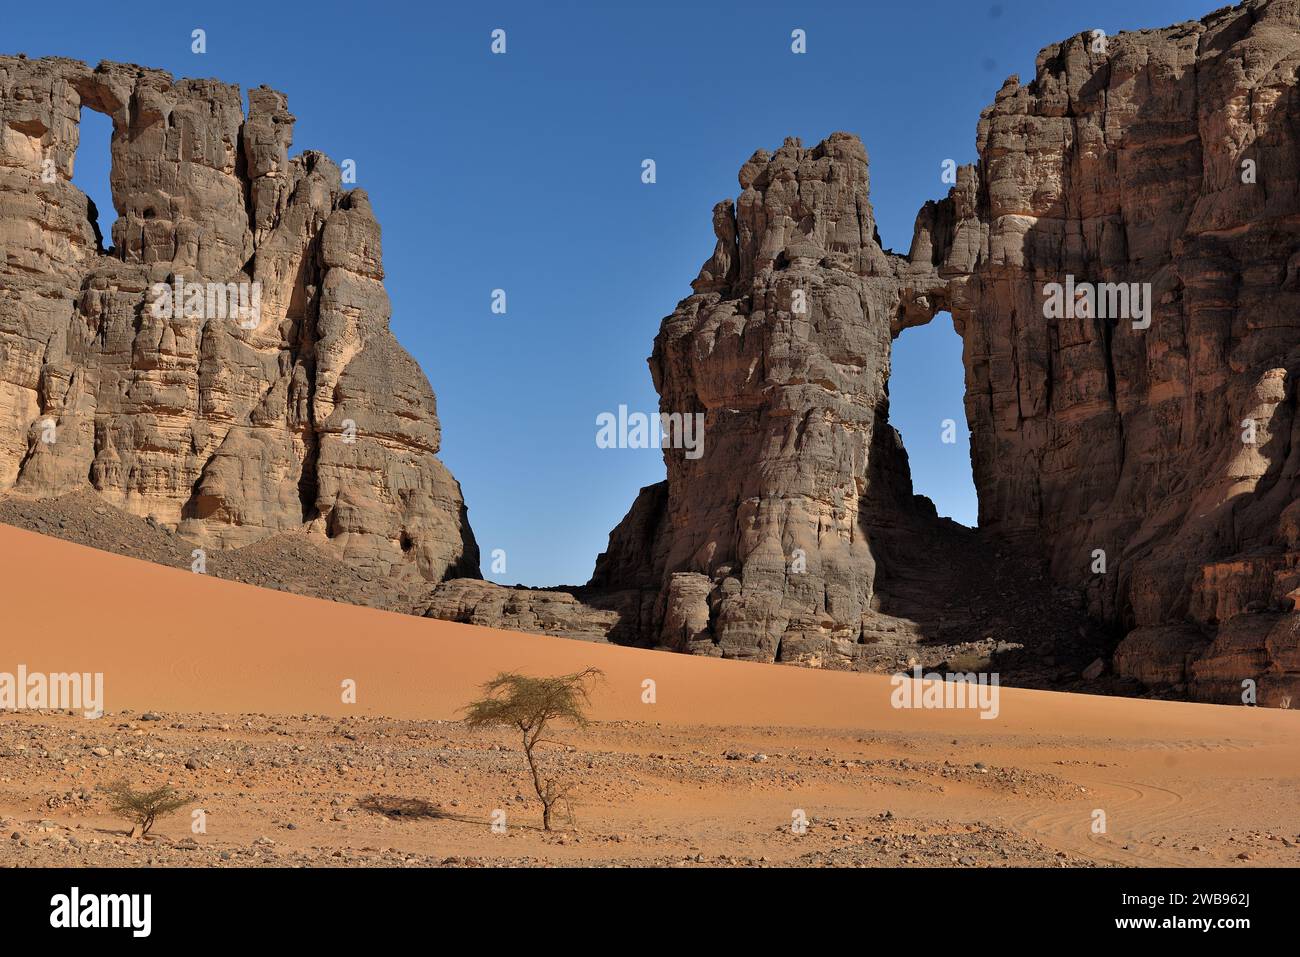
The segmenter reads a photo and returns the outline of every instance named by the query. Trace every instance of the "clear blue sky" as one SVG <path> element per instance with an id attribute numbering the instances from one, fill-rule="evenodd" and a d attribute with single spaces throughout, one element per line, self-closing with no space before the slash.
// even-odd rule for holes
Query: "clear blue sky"
<path id="1" fill-rule="evenodd" d="M 645 362 L 661 318 L 671 312 L 712 250 L 711 207 L 737 191 L 736 171 L 756 148 L 774 149 L 790 134 L 811 145 L 836 129 L 861 135 L 871 158 L 872 196 L 884 244 L 905 252 L 918 207 L 947 192 L 939 177 L 942 160 L 974 161 L 975 121 L 1008 74 L 1030 79 L 1038 49 L 1080 31 L 1153 28 L 1201 16 L 1220 5 L 1213 0 L 1096 0 L 1086 4 L 1048 0 L 913 0 L 909 2 L 472 3 L 274 2 L 261 4 L 8 3 L 0 33 L 3 52 L 127 61 L 251 87 L 264 83 L 287 93 L 296 122 L 294 147 L 354 160 L 382 225 L 394 333 L 423 366 L 438 396 L 446 463 L 463 485 L 488 577 L 511 584 L 582 583 L 639 488 L 664 477 L 659 451 L 596 449 L 595 416 L 620 405 L 653 412 L 658 406 Z M 967 446 L 940 443 L 941 420 L 964 422 L 960 344 L 946 316 L 896 342 L 891 414 L 909 449 L 917 490 L 934 498 L 941 513 L 973 525 L 976 511 Z M 107 211 L 107 122 L 84 110 L 88 119 L 75 179 Z M 507 573 L 488 574 L 494 548 L 507 550 Z M 507 54 L 490 54 L 490 32 L 506 29 Z M 807 31 L 808 53 L 790 53 L 790 33 Z M 207 54 L 191 53 L 193 29 L 207 30 Z M 491 313 L 491 293 L 507 290 L 507 315 Z M 657 162 L 657 184 L 640 183 L 644 158 Z"/>

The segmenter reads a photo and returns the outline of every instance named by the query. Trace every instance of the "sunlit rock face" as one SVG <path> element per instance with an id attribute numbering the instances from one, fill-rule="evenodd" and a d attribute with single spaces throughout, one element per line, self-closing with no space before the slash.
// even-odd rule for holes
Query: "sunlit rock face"
<path id="1" fill-rule="evenodd" d="M 704 411 L 709 452 L 697 462 L 667 450 L 668 481 L 643 492 L 597 564 L 594 586 L 642 589 L 650 598 L 641 620 L 663 643 L 705 653 L 824 662 L 871 638 L 890 526 L 919 530 L 905 464 L 885 422 L 890 334 L 949 310 L 964 341 L 966 401 L 982 534 L 1043 551 L 1057 583 L 1084 591 L 1088 609 L 1120 642 L 1111 662 L 1120 674 L 1208 700 L 1300 705 L 1300 502 L 1296 377 L 1300 372 L 1300 96 L 1300 12 L 1296 0 L 1258 0 L 1167 29 L 1114 36 L 1086 33 L 1041 51 L 1033 83 L 1009 79 L 977 124 L 978 164 L 962 168 L 947 199 L 922 208 L 908 258 L 890 256 L 873 241 L 865 158 L 856 142 L 840 133 L 809 151 L 791 142 L 774 154 L 758 153 L 741 173 L 741 198 L 714 209 L 717 245 L 688 298 L 664 321 L 650 362 L 664 411 Z M 809 315 L 792 314 L 791 294 L 811 290 Z M 790 573 L 795 552 L 808 556 L 809 574 Z M 920 566 L 900 553 L 896 571 L 911 577 Z"/>
<path id="2" fill-rule="evenodd" d="M 850 664 L 891 625 L 876 607 L 877 566 L 887 530 L 934 521 L 933 512 L 913 499 L 906 455 L 887 419 L 891 340 L 918 289 L 938 280 L 929 263 L 920 269 L 881 248 L 870 206 L 867 153 L 856 137 L 838 132 L 810 149 L 790 138 L 776 152 L 759 151 L 740 169 L 738 199 L 719 203 L 712 212 L 716 246 L 685 300 L 663 321 L 649 362 L 663 415 L 699 415 L 703 422 L 703 449 L 665 447 L 667 480 L 644 490 L 598 560 L 591 588 L 641 591 L 641 633 L 646 641 L 697 653 L 747 659 Z"/>
<path id="3" fill-rule="evenodd" d="M 73 60 L 0 57 L 0 406 L 0 491 L 47 496 L 91 487 L 113 504 L 177 529 L 200 545 L 230 548 L 295 528 L 323 538 L 347 560 L 383 574 L 413 569 L 430 579 L 477 574 L 477 552 L 458 485 L 436 456 L 441 441 L 434 396 L 422 372 L 391 335 L 378 225 L 364 191 L 344 189 L 338 168 L 321 153 L 288 156 L 294 122 L 283 95 L 262 87 L 249 92 L 246 116 L 238 88 L 210 80 L 176 80 L 162 71 L 106 62 L 94 69 Z M 111 187 L 117 215 L 108 252 L 101 250 L 89 199 L 71 183 L 82 108 L 105 113 L 113 122 Z"/>
<path id="4" fill-rule="evenodd" d="M 649 362 L 663 414 L 704 424 L 693 445 L 667 443 L 665 481 L 641 490 L 584 587 L 541 592 L 460 581 L 429 591 L 428 615 L 729 657 L 830 667 L 876 666 L 952 633 L 998 645 L 995 606 L 1032 592 L 1032 582 L 1004 582 L 970 597 L 982 610 L 923 617 L 1033 552 L 1047 557 L 1052 581 L 1109 632 L 1105 658 L 1118 675 L 1206 700 L 1300 706 L 1300 416 L 1296 415 L 1300 336 L 1300 0 L 1252 0 L 1191 23 L 1110 37 L 1085 33 L 1041 51 L 1032 83 L 1009 79 L 977 123 L 978 163 L 960 169 L 950 195 L 921 209 L 908 256 L 881 249 L 871 209 L 866 150 L 848 133 L 756 153 L 739 171 L 739 196 L 712 209 L 713 248 L 687 296 L 661 324 Z M 42 495 L 83 488 L 213 547 L 237 546 L 295 528 L 320 537 L 349 560 L 384 573 L 414 568 L 433 581 L 476 575 L 477 553 L 458 486 L 441 464 L 434 394 L 388 330 L 379 229 L 364 192 L 344 189 L 336 166 L 316 152 L 288 158 L 293 120 L 280 93 L 254 89 L 245 114 L 237 88 L 130 66 L 0 57 L 0 489 Z M 912 492 L 906 454 L 888 419 L 891 338 L 944 310 L 962 338 L 980 532 L 957 529 Z M 81 108 L 113 117 L 113 194 L 118 216 L 102 252 L 87 199 L 70 182 Z M 187 283 L 258 289 L 255 322 L 155 309 L 160 296 Z M 1087 631 L 1059 617 L 1055 645 Z"/>
<path id="5" fill-rule="evenodd" d="M 1296 415 L 1296 379 L 1300 372 L 1300 94 L 1300 3 L 1255 0 L 1176 27 L 1107 37 L 1086 33 L 1041 51 L 1033 83 L 1008 80 L 978 124 L 979 165 L 963 169 L 948 199 L 922 210 L 912 256 L 935 266 L 948 282 L 945 302 L 964 338 L 967 406 L 982 527 L 1038 539 L 1048 551 L 1057 580 L 1087 589 L 1091 611 L 1125 635 L 1114 659 L 1117 669 L 1149 683 L 1177 685 L 1206 700 L 1235 701 L 1253 690 L 1262 704 L 1300 703 L 1300 620 L 1293 611 L 1300 584 L 1300 421 Z M 1150 311 L 1117 308 L 1120 285 L 1150 291 Z M 1055 310 L 1049 302 L 1052 285 L 1069 283 L 1081 309 Z M 1092 310 L 1080 285 L 1098 291 Z"/>

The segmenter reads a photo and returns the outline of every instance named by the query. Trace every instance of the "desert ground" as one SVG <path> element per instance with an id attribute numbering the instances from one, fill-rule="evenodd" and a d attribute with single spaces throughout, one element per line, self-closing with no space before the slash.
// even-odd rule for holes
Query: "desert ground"
<path id="1" fill-rule="evenodd" d="M 994 720 L 974 710 L 895 708 L 889 678 L 718 660 L 483 629 L 278 592 L 126 558 L 0 525 L 0 672 L 103 672 L 104 715 L 0 710 L 0 865 L 331 866 L 655 865 L 660 866 L 1300 866 L 1300 714 L 1291 711 L 1116 698 L 1003 688 Z M 576 788 L 556 832 L 544 832 L 517 740 L 506 731 L 470 731 L 457 718 L 483 681 L 504 670 L 553 675 L 591 666 L 605 672 L 593 695 L 591 727 L 564 731 L 544 760 Z M 110 813 L 100 786 L 122 778 L 140 786 L 170 782 L 195 798 L 192 807 L 161 821 L 150 840 L 131 839 L 126 822 Z M 204 829 L 193 831 L 191 811 L 203 810 Z M 344 682 L 355 683 L 355 703 L 344 703 Z"/>

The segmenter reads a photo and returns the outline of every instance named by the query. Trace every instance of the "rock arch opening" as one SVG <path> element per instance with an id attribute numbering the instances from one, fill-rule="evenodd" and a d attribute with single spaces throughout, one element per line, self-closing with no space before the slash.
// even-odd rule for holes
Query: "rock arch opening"
<path id="1" fill-rule="evenodd" d="M 112 145 L 113 123 L 111 117 L 84 105 L 80 112 L 79 141 L 74 161 L 72 183 L 90 198 L 89 219 L 95 234 L 98 251 L 105 252 L 111 247 L 112 227 L 116 216 L 111 187 Z"/>
<path id="2" fill-rule="evenodd" d="M 914 493 L 931 499 L 938 513 L 972 529 L 978 522 L 978 501 L 971 463 L 970 436 L 965 409 L 965 371 L 962 358 L 963 343 L 948 312 L 941 312 L 928 324 L 904 329 L 893 343 L 889 387 L 891 424 L 901 434 L 908 456 Z"/>

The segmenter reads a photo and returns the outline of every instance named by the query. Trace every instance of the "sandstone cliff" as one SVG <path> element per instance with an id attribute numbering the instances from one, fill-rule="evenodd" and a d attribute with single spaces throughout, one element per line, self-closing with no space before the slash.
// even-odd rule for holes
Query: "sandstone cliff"
<path id="1" fill-rule="evenodd" d="M 1089 626 L 1076 596 L 1058 593 L 1026 551 L 936 516 L 932 503 L 913 494 L 906 451 L 888 420 L 891 341 L 905 325 L 928 320 L 947 289 L 936 267 L 882 249 L 870 206 L 867 152 L 856 137 L 838 132 L 810 149 L 793 138 L 773 153 L 759 151 L 739 171 L 740 196 L 713 209 L 715 248 L 686 297 L 663 323 L 649 363 L 663 414 L 703 417 L 704 448 L 666 447 L 667 480 L 642 490 L 584 587 L 550 591 L 459 581 L 436 588 L 424 613 L 436 618 L 743 659 L 873 671 L 959 659 L 968 666 L 988 668 L 996 651 L 1021 683 L 1055 686 L 1079 676 L 1105 647 L 1105 636 Z"/>
<path id="2" fill-rule="evenodd" d="M 1087 589 L 1090 610 L 1126 634 L 1114 658 L 1121 671 L 1149 682 L 1188 685 L 1197 698 L 1237 702 L 1247 679 L 1256 681 L 1263 704 L 1300 700 L 1300 617 L 1292 612 L 1300 592 L 1300 418 L 1295 415 L 1300 368 L 1300 109 L 1300 2 L 1253 0 L 1190 24 L 1105 38 L 1084 34 L 1041 51 L 1032 84 L 1008 80 L 978 124 L 979 165 L 964 170 L 949 198 L 922 211 L 911 257 L 937 266 L 948 283 L 944 300 L 964 337 L 967 411 L 983 528 L 1030 535 L 1046 547 L 1057 579 Z M 1075 282 L 1151 284 L 1150 317 L 1044 317 L 1045 285 Z"/>
<path id="3" fill-rule="evenodd" d="M 891 330 L 910 292 L 910 263 L 881 249 L 870 204 L 867 155 L 857 138 L 839 132 L 809 150 L 792 138 L 774 153 L 757 152 L 739 172 L 740 196 L 713 209 L 716 249 L 693 284 L 694 291 L 663 323 L 649 363 L 663 413 L 704 414 L 705 454 L 693 460 L 683 448 L 664 449 L 668 480 L 643 491 L 597 563 L 591 587 L 600 590 L 639 589 L 646 595 L 641 632 L 656 644 L 701 653 L 770 661 L 854 660 L 859 647 L 898 627 L 877 612 L 877 529 L 913 525 L 938 538 L 937 519 L 912 497 L 906 454 L 887 417 Z"/>
<path id="4" fill-rule="evenodd" d="M 740 195 L 713 208 L 714 248 L 682 303 L 662 323 L 648 364 L 665 414 L 704 417 L 704 455 L 665 448 L 666 480 L 640 492 L 585 587 L 538 591 L 474 581 L 477 555 L 457 486 L 438 461 L 438 424 L 428 383 L 388 333 L 378 229 L 363 192 L 343 190 L 337 169 L 319 153 L 286 158 L 293 120 L 276 92 L 252 90 L 245 118 L 235 88 L 123 66 L 0 58 L 0 225 L 6 256 L 0 270 L 0 485 L 45 495 L 92 488 L 110 502 L 213 546 L 241 546 L 286 530 L 307 530 L 355 566 L 385 572 L 415 564 L 435 585 L 398 603 L 434 617 L 746 659 L 862 669 L 963 659 L 1022 683 L 1071 686 L 1113 668 L 1096 690 L 1135 690 L 1141 683 L 1171 693 L 1234 703 L 1253 685 L 1260 703 L 1288 707 L 1300 694 L 1300 427 L 1296 389 L 1300 352 L 1300 0 L 1252 0 L 1192 23 L 1111 37 L 1085 33 L 1041 51 L 1032 83 L 1009 79 L 977 124 L 978 163 L 961 169 L 950 195 L 921 209 L 909 255 L 884 251 L 874 230 L 866 151 L 850 134 L 756 153 L 739 172 Z M 947 310 L 962 338 L 980 530 L 955 527 L 912 491 L 906 453 L 888 418 L 891 339 Z M 260 282 L 266 294 L 258 324 L 154 318 L 149 287 L 182 274 L 194 280 Z M 68 183 L 82 106 L 113 116 L 115 222 L 110 253 L 100 252 L 85 197 Z"/>
<path id="5" fill-rule="evenodd" d="M 284 531 L 306 529 L 352 565 L 383 574 L 416 568 L 428 580 L 477 574 L 478 556 L 459 486 L 436 456 L 441 441 L 434 396 L 422 372 L 389 332 L 379 228 L 364 190 L 343 188 L 339 168 L 319 152 L 288 156 L 294 122 L 283 95 L 263 87 L 250 91 L 245 116 L 239 88 L 210 80 L 175 80 L 165 72 L 106 62 L 93 70 L 74 60 L 0 57 L 0 411 L 0 491 L 42 496 L 93 489 L 107 502 L 180 531 L 187 540 L 215 548 L 239 547 Z M 113 121 L 111 186 L 116 211 L 109 250 L 102 250 L 89 199 L 71 183 L 83 108 L 107 114 Z M 161 284 L 179 290 L 221 284 L 259 296 L 257 310 L 226 316 L 210 297 L 198 308 L 157 309 Z"/>
<path id="6" fill-rule="evenodd" d="M 667 481 L 643 490 L 598 562 L 589 590 L 622 609 L 620 622 L 643 643 L 743 658 L 860 666 L 883 640 L 935 644 L 945 629 L 925 626 L 924 605 L 949 598 L 964 576 L 960 552 L 973 552 L 964 572 L 983 578 L 1027 554 L 1043 554 L 1059 587 L 1081 596 L 1093 621 L 1107 632 L 1118 675 L 1208 700 L 1236 702 L 1253 686 L 1260 704 L 1300 702 L 1300 419 L 1296 413 L 1300 350 L 1300 2 L 1252 0 L 1192 23 L 1107 38 L 1089 32 L 1041 51 L 1033 83 L 1009 79 L 977 125 L 978 164 L 961 169 L 949 197 L 922 209 L 909 256 L 886 254 L 875 240 L 864 150 L 842 133 L 809 150 L 792 140 L 774 154 L 759 152 L 740 172 L 741 197 L 714 208 L 715 248 L 687 297 L 663 323 L 649 362 L 664 413 L 704 413 L 707 453 L 696 461 L 667 448 Z M 947 310 L 963 338 L 967 408 L 981 528 L 975 541 L 935 520 L 911 494 L 905 455 L 887 421 L 890 336 Z M 979 614 L 956 630 L 1003 638 Z M 1070 291 L 1066 309 L 1048 307 L 1053 283 Z"/>

